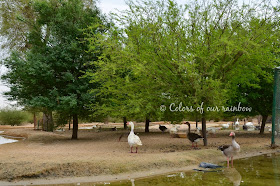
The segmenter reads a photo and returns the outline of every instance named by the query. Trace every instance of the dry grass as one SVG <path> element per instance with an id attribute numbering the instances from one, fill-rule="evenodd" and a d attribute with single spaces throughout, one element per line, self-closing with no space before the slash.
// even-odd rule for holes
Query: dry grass
<path id="1" fill-rule="evenodd" d="M 232 143 L 229 136 L 230 130 L 222 130 L 217 132 L 216 137 L 209 136 L 207 147 L 202 146 L 202 142 L 199 143 L 199 149 L 191 149 L 191 143 L 185 138 L 171 138 L 169 133 L 153 132 L 145 134 L 141 128 L 136 131 L 142 140 L 143 145 L 139 149 L 139 154 L 135 153 L 131 154 L 127 141 L 126 134 L 119 143 L 118 138 L 125 131 L 105 131 L 97 132 L 94 130 L 80 130 L 78 136 L 80 140 L 71 140 L 71 131 L 50 133 L 50 132 L 35 131 L 30 127 L 12 127 L 8 128 L 5 126 L 4 130 L 6 134 L 26 137 L 26 140 L 11 144 L 0 145 L 0 180 L 6 180 L 11 181 L 29 178 L 57 178 L 102 175 L 110 175 L 142 171 L 165 169 L 174 169 L 191 165 L 196 164 L 202 161 L 215 163 L 226 159 L 217 148 L 219 145 Z M 270 134 L 259 135 L 258 132 L 254 132 L 236 131 L 236 139 L 242 148 L 239 157 L 250 155 L 255 155 L 261 152 L 266 152 L 271 151 L 270 146 Z"/>

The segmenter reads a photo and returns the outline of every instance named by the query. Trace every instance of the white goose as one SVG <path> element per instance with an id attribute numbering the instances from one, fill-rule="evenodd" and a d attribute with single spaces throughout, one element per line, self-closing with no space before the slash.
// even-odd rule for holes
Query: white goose
<path id="1" fill-rule="evenodd" d="M 243 130 L 252 131 L 256 130 L 255 129 L 255 127 L 253 123 L 252 122 L 248 122 L 244 125 L 243 126 Z"/>
<path id="2" fill-rule="evenodd" d="M 238 125 L 238 127 L 240 123 L 239 122 L 239 118 L 237 118 L 237 122 L 236 120 L 235 125 Z"/>
<path id="3" fill-rule="evenodd" d="M 224 129 L 228 129 L 230 125 L 230 123 L 226 123 L 228 124 L 222 124 L 222 128 Z"/>
<path id="4" fill-rule="evenodd" d="M 133 153 L 132 151 L 133 147 L 136 147 L 136 152 L 134 153 L 137 153 L 138 147 L 139 146 L 143 145 L 142 144 L 141 140 L 140 140 L 139 136 L 135 135 L 134 132 L 134 123 L 132 122 L 130 122 L 127 124 L 131 126 L 131 131 L 128 137 L 128 143 L 131 149 L 131 153 Z"/>
<path id="5" fill-rule="evenodd" d="M 171 129 L 169 130 L 170 134 L 177 134 L 178 130 L 180 127 L 180 125 L 176 124 L 177 125 L 171 124 Z"/>
<path id="6" fill-rule="evenodd" d="M 237 120 L 234 124 L 235 124 L 235 130 L 239 130 L 239 124 L 240 126 L 239 119 L 238 117 Z"/>
<path id="7" fill-rule="evenodd" d="M 209 127 L 207 129 L 206 127 L 207 132 L 210 132 L 208 133 L 214 136 L 215 136 L 216 132 L 216 131 L 221 129 L 221 127 Z"/>

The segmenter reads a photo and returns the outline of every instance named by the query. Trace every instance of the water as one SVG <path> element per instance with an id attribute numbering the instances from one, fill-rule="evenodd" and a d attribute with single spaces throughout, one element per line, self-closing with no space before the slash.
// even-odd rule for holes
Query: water
<path id="1" fill-rule="evenodd" d="M 196 185 L 224 186 L 231 185 L 239 186 L 237 185 L 247 186 L 251 185 L 266 186 L 280 186 L 280 153 L 277 154 L 270 154 L 237 160 L 234 161 L 234 168 L 226 168 L 218 169 L 218 172 L 196 172 L 192 171 L 186 172 L 181 172 L 165 175 L 147 178 L 131 180 L 128 180 L 120 182 L 111 182 L 110 185 L 117 186 L 134 186 L 132 185 L 141 186 L 151 185 L 154 186 L 170 186 L 174 185 L 176 186 L 191 185 L 198 186 Z M 94 185 L 92 184 L 80 184 L 83 186 Z M 104 185 L 104 183 L 94 184 L 97 185 Z M 226 166 L 226 162 L 221 165 Z"/>
<path id="2" fill-rule="evenodd" d="M 235 168 L 227 168 L 225 167 L 217 170 L 217 172 L 201 172 L 193 171 L 172 173 L 170 174 L 145 178 L 126 180 L 115 182 L 89 183 L 56 184 L 51 186 L 74 186 L 78 185 L 83 186 L 99 186 L 103 185 L 122 186 L 148 186 L 146 185 L 155 186 L 186 186 L 184 185 L 193 186 L 201 185 L 214 186 L 239 186 L 237 185 L 246 186 L 256 185 L 259 186 L 280 186 L 280 152 L 275 154 L 269 154 L 248 158 L 233 161 Z M 226 161 L 220 165 L 226 166 Z"/>
<path id="3" fill-rule="evenodd" d="M 7 138 L 6 138 L 2 136 L 0 136 L 0 146 L 2 144 L 13 143 L 18 141 L 18 140 Z M 4 132 L 2 131 L 0 131 L 0 134 Z"/>

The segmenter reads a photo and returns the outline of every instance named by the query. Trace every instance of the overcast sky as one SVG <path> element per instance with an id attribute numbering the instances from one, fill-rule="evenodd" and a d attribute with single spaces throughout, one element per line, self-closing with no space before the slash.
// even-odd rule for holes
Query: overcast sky
<path id="1" fill-rule="evenodd" d="M 97 4 L 98 8 L 99 6 L 103 12 L 104 13 L 108 14 L 111 11 L 116 12 L 116 9 L 120 10 L 124 10 L 128 8 L 129 7 L 125 4 L 125 0 L 99 0 L 99 2 Z M 179 3 L 179 4 L 183 4 L 188 1 L 186 0 L 177 0 L 175 1 Z"/>
<path id="2" fill-rule="evenodd" d="M 99 0 L 99 3 L 98 1 L 97 5 L 103 12 L 104 13 L 108 14 L 111 11 L 115 12 L 117 10 L 115 9 L 121 10 L 125 10 L 127 7 L 124 0 Z"/>

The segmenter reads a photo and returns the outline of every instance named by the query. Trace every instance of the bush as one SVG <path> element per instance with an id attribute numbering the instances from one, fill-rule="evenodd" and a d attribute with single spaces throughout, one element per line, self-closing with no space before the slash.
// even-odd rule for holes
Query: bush
<path id="1" fill-rule="evenodd" d="M 26 112 L 18 110 L 5 109 L 0 111 L 0 124 L 3 125 L 10 125 L 12 126 L 16 125 L 20 125 L 26 121 L 29 120 L 30 116 L 31 115 Z"/>

